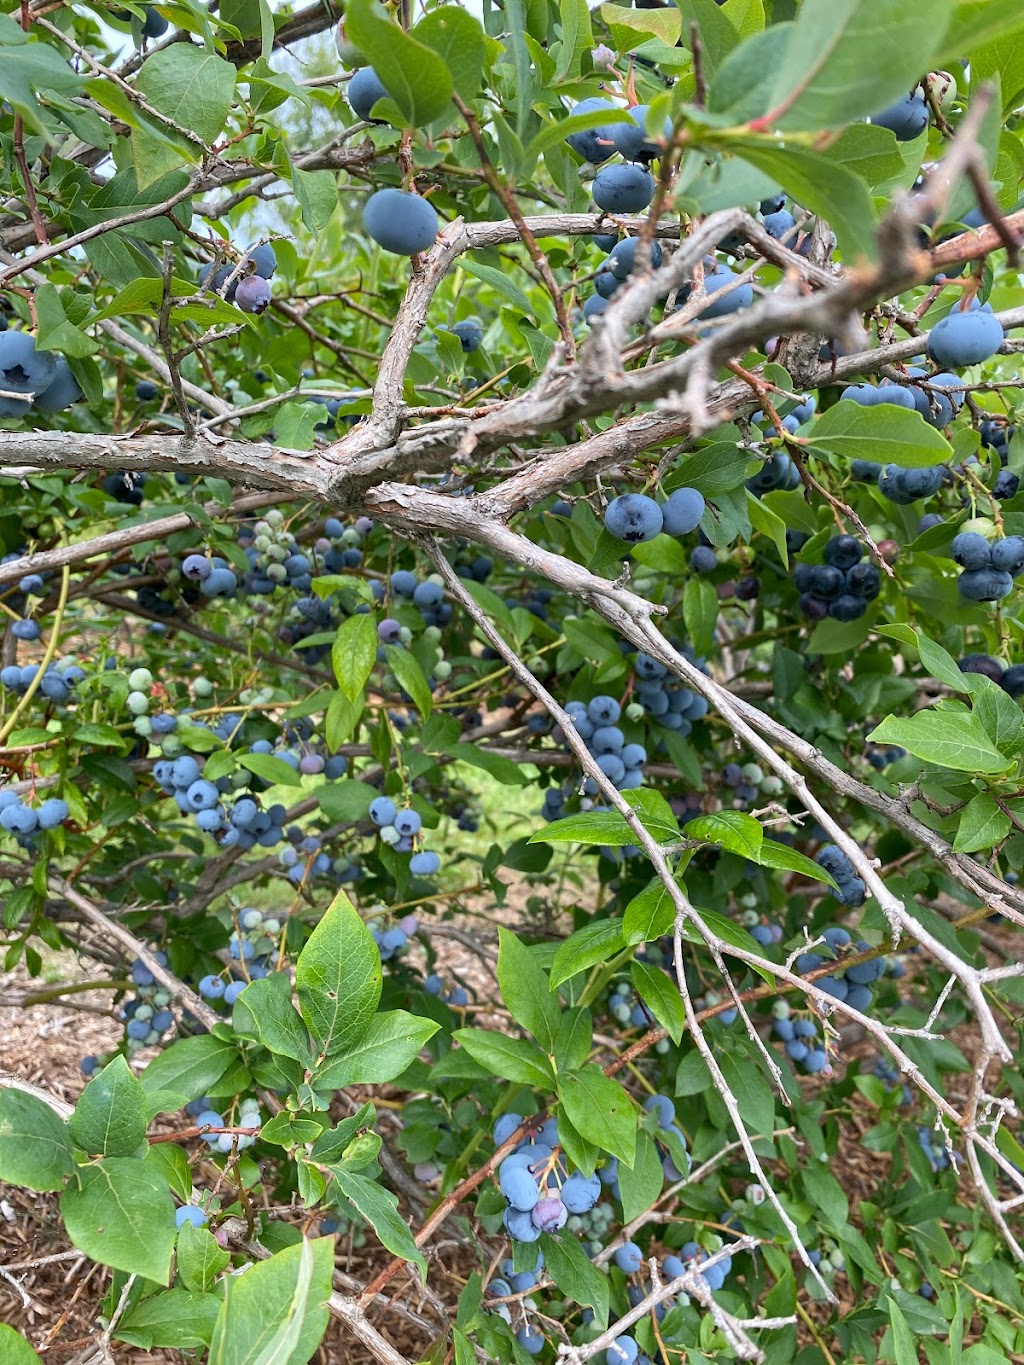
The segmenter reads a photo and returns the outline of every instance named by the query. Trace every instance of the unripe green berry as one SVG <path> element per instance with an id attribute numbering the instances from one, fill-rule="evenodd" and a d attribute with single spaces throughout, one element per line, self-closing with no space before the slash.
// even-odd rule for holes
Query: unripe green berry
<path id="1" fill-rule="evenodd" d="M 435 625 L 428 625 L 423 632 L 423 637 L 428 643 L 437 644 L 442 640 L 442 631 Z"/>
<path id="2" fill-rule="evenodd" d="M 149 669 L 144 667 L 135 668 L 129 675 L 128 680 L 129 685 L 132 690 L 139 691 L 144 690 L 152 686 L 153 680 L 153 676 Z"/>
<path id="3" fill-rule="evenodd" d="M 400 628 L 399 639 L 400 643 L 407 646 L 412 642 L 413 637 L 411 629 L 406 626 Z"/>
<path id="4" fill-rule="evenodd" d="M 198 698 L 208 698 L 213 695 L 214 688 L 212 683 L 204 677 L 200 677 L 195 679 L 192 685 L 193 694 Z"/>
<path id="5" fill-rule="evenodd" d="M 133 728 L 136 734 L 147 739 L 152 733 L 152 722 L 148 716 L 142 715 L 135 718 L 133 722 Z"/>
<path id="6" fill-rule="evenodd" d="M 150 699 L 142 691 L 131 691 L 126 700 L 126 707 L 133 715 L 138 716 L 144 715 L 148 712 L 150 705 Z"/>
<path id="7" fill-rule="evenodd" d="M 645 714 L 644 707 L 639 702 L 632 702 L 627 705 L 624 713 L 627 720 L 634 723 L 638 722 L 643 719 Z"/>
<path id="8" fill-rule="evenodd" d="M 440 660 L 434 665 L 433 674 L 438 681 L 446 681 L 451 677 L 452 671 L 452 665 L 446 660 Z"/>

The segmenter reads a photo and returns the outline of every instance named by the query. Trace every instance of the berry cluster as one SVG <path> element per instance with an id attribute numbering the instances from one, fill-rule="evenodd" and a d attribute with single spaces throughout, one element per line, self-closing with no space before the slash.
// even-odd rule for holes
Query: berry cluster
<path id="1" fill-rule="evenodd" d="M 36 339 L 23 330 L 0 330 L 0 409 L 0 418 L 23 418 L 33 406 L 39 412 L 52 413 L 68 408 L 82 399 L 84 395 L 65 357 L 52 351 L 38 349 Z"/>
<path id="2" fill-rule="evenodd" d="M 971 601 L 1001 601 L 1013 591 L 1013 579 L 1024 570 L 1024 537 L 1013 535 L 990 542 L 978 532 L 965 531 L 954 537 L 951 547 L 952 556 L 963 571 L 958 578 L 958 589 L 961 595 Z"/>
<path id="3" fill-rule="evenodd" d="M 47 798 L 37 807 L 33 807 L 22 801 L 20 793 L 10 790 L 0 790 L 0 827 L 15 836 L 17 842 L 22 848 L 34 849 L 39 833 L 56 829 L 68 819 L 70 812 L 67 802 L 59 798 Z"/>
<path id="4" fill-rule="evenodd" d="M 848 856 L 835 844 L 826 844 L 818 851 L 815 861 L 834 878 L 838 887 L 836 897 L 842 904 L 854 907 L 860 906 L 864 902 L 867 893 L 864 881 L 856 872 Z"/>
<path id="5" fill-rule="evenodd" d="M 136 995 L 125 1001 L 118 1013 L 118 1018 L 125 1023 L 126 1051 L 129 1057 L 146 1047 L 158 1045 L 175 1025 L 175 1017 L 170 1007 L 172 1000 L 170 992 L 158 984 L 152 973 L 140 959 L 132 964 L 131 979 L 137 990 Z M 162 966 L 167 966 L 167 957 L 161 950 L 153 955 Z"/>
<path id="6" fill-rule="evenodd" d="M 277 268 L 276 254 L 270 243 L 262 243 L 250 250 L 237 265 L 206 265 L 199 275 L 199 286 L 209 289 L 235 304 L 245 313 L 262 314 L 271 302 L 272 294 L 269 282 Z"/>
<path id="7" fill-rule="evenodd" d="M 862 1012 L 868 1009 L 874 1001 L 870 986 L 886 974 L 885 958 L 878 957 L 856 963 L 816 979 L 815 984 L 829 995 Z M 801 953 L 796 960 L 796 970 L 802 973 L 811 973 L 833 961 L 841 961 L 841 956 L 871 952 L 871 945 L 862 940 L 854 947 L 851 935 L 845 928 L 834 926 L 826 929 L 822 935 L 826 951 L 831 950 L 828 956 L 820 950 Z"/>
<path id="8" fill-rule="evenodd" d="M 881 579 L 878 567 L 863 560 L 864 551 L 857 539 L 847 534 L 831 537 L 822 550 L 824 563 L 815 565 L 800 563 L 795 566 L 793 580 L 800 595 L 799 608 L 808 619 L 820 620 L 828 616 L 840 621 L 851 621 L 863 615 L 869 602 L 878 596 L 881 588 Z"/>
<path id="9" fill-rule="evenodd" d="M 259 1103 L 254 1097 L 245 1097 L 240 1102 L 236 1122 L 229 1125 L 224 1115 L 212 1108 L 212 1103 L 209 1097 L 204 1096 L 185 1105 L 186 1112 L 194 1118 L 196 1127 L 218 1129 L 227 1127 L 258 1128 L 261 1123 Z M 235 1148 L 241 1150 L 253 1146 L 256 1140 L 256 1135 L 249 1133 L 210 1132 L 202 1134 L 202 1138 L 213 1151 L 228 1154 Z"/>
<path id="10" fill-rule="evenodd" d="M 370 803 L 369 811 L 370 819 L 379 831 L 381 841 L 400 853 L 411 853 L 409 869 L 414 875 L 428 877 L 435 875 L 440 870 L 441 860 L 437 853 L 420 848 L 417 852 L 423 821 L 421 815 L 410 807 L 399 809 L 394 801 L 386 796 L 379 796 Z"/>
<path id="11" fill-rule="evenodd" d="M 664 665 L 646 653 L 638 650 L 634 662 L 634 687 L 635 705 L 642 708 L 639 716 L 627 709 L 627 719 L 638 719 L 643 715 L 649 716 L 665 729 L 676 731 L 685 736 L 690 734 L 693 723 L 704 718 L 708 710 L 708 703 L 705 698 L 690 689 Z M 704 671 L 703 660 L 696 659 L 688 648 L 682 651 L 689 660 Z"/>

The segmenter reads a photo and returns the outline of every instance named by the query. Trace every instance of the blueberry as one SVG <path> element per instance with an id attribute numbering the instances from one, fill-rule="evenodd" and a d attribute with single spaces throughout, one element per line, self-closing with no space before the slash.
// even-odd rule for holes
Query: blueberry
<path id="1" fill-rule="evenodd" d="M 440 870 L 440 859 L 437 853 L 429 851 L 423 851 L 413 855 L 410 860 L 409 869 L 414 875 L 423 876 L 433 876 Z"/>
<path id="2" fill-rule="evenodd" d="M 615 1250 L 614 1257 L 616 1265 L 626 1273 L 635 1273 L 640 1270 L 643 1263 L 643 1253 L 640 1247 L 633 1242 L 628 1241 Z"/>
<path id="3" fill-rule="evenodd" d="M 465 353 L 469 353 L 478 349 L 483 340 L 483 329 L 478 319 L 472 318 L 454 323 L 451 331 L 458 338 Z"/>
<path id="4" fill-rule="evenodd" d="M 620 281 L 624 280 L 635 271 L 640 242 L 640 237 L 626 237 L 613 246 L 604 267 L 608 270 Z M 663 257 L 661 247 L 657 240 L 652 240 L 649 245 L 650 265 L 652 269 L 656 269 L 661 265 Z"/>
<path id="5" fill-rule="evenodd" d="M 696 528 L 704 514 L 706 504 L 703 495 L 696 489 L 684 487 L 675 490 L 661 506 L 663 525 L 662 529 L 668 534 L 674 536 L 684 536 Z"/>
<path id="6" fill-rule="evenodd" d="M 863 558 L 863 549 L 855 537 L 847 535 L 839 535 L 831 538 L 824 547 L 823 554 L 826 563 L 844 571 L 850 569 Z"/>
<path id="7" fill-rule="evenodd" d="M 991 546 L 991 565 L 993 569 L 1002 570 L 1016 576 L 1024 566 L 1024 538 L 1018 535 L 1012 535 L 996 541 Z"/>
<path id="8" fill-rule="evenodd" d="M 953 369 L 979 363 L 989 358 L 997 352 L 1004 339 L 1002 326 L 992 314 L 984 311 L 964 312 L 954 309 L 932 331 L 927 342 L 930 357 L 939 365 Z"/>
<path id="9" fill-rule="evenodd" d="M 258 315 L 263 313 L 269 305 L 272 297 L 270 287 L 266 279 L 254 274 L 239 281 L 235 294 L 235 303 L 244 312 Z"/>
<path id="10" fill-rule="evenodd" d="M 894 133 L 897 141 L 909 141 L 919 136 L 928 125 L 929 117 L 928 105 L 923 90 L 916 88 L 906 96 L 878 113 L 871 116 L 871 123 L 877 126 L 887 128 Z"/>
<path id="11" fill-rule="evenodd" d="M 727 295 L 714 300 L 703 308 L 699 316 L 703 319 L 719 318 L 749 307 L 753 300 L 753 286 L 749 281 L 730 290 Z M 738 278 L 737 274 L 727 268 L 723 268 L 704 277 L 704 289 L 709 294 L 715 294 L 733 284 Z"/>
<path id="12" fill-rule="evenodd" d="M 765 229 L 772 238 L 782 241 L 786 244 L 792 246 L 796 236 L 796 220 L 790 212 L 784 209 L 780 209 L 776 212 L 765 216 L 763 221 Z"/>
<path id="13" fill-rule="evenodd" d="M 592 184 L 592 195 L 597 206 L 606 212 L 620 214 L 641 212 L 649 206 L 654 196 L 655 182 L 650 172 L 640 165 L 627 163 L 605 166 L 597 173 Z"/>
<path id="14" fill-rule="evenodd" d="M 988 541 L 981 535 L 975 532 L 960 532 L 952 541 L 951 550 L 954 560 L 963 568 L 969 570 L 979 570 L 988 568 L 992 562 L 992 553 Z"/>
<path id="15" fill-rule="evenodd" d="M 1013 579 L 1009 573 L 993 569 L 966 570 L 958 579 L 958 588 L 961 595 L 972 601 L 999 601 L 1009 596 L 1013 589 Z"/>
<path id="16" fill-rule="evenodd" d="M 642 161 L 647 162 L 659 156 L 672 138 L 672 119 L 665 116 L 661 137 L 657 140 L 651 140 L 646 133 L 647 126 L 648 106 L 638 105 L 629 111 L 632 122 L 617 122 L 610 127 L 616 150 L 629 162 Z"/>
<path id="17" fill-rule="evenodd" d="M 583 315 L 588 324 L 592 323 L 593 319 L 606 311 L 609 305 L 607 299 L 598 294 L 594 294 L 585 300 L 583 307 Z"/>
<path id="18" fill-rule="evenodd" d="M 56 372 L 54 377 L 43 391 L 35 395 L 34 404 L 37 409 L 46 412 L 56 412 L 67 408 L 80 401 L 84 395 L 64 356 L 58 356 L 56 362 Z"/>
<path id="19" fill-rule="evenodd" d="M 43 393 L 56 378 L 58 369 L 56 355 L 47 351 L 37 351 L 35 338 L 22 331 L 9 330 L 0 334 L 0 388 L 17 395 L 37 395 Z"/>
<path id="20" fill-rule="evenodd" d="M 614 499 L 605 510 L 605 526 L 609 533 L 630 544 L 634 544 L 652 540 L 661 532 L 663 524 L 663 511 L 654 500 L 642 494 L 624 494 Z"/>
<path id="21" fill-rule="evenodd" d="M 585 161 L 596 164 L 606 161 L 613 153 L 615 149 L 614 134 L 616 125 L 611 124 L 572 133 L 566 137 L 567 144 Z M 571 114 L 575 116 L 603 113 L 618 112 L 618 107 L 601 98 L 589 98 L 581 101 L 572 109 Z"/>
<path id="22" fill-rule="evenodd" d="M 378 101 L 388 97 L 386 90 L 373 68 L 366 66 L 355 71 L 348 82 L 347 99 L 353 111 L 360 120 L 370 121 L 373 108 Z"/>
<path id="23" fill-rule="evenodd" d="M 273 246 L 269 243 L 261 243 L 251 250 L 246 259 L 253 265 L 254 274 L 268 281 L 273 277 L 277 267 L 277 259 Z"/>
<path id="24" fill-rule="evenodd" d="M 436 239 L 439 227 L 438 213 L 429 202 L 418 195 L 394 188 L 388 188 L 375 192 L 366 203 L 363 216 L 364 227 L 369 236 L 386 250 L 399 255 L 410 256 L 427 250 Z"/>
<path id="25" fill-rule="evenodd" d="M 699 545 L 692 550 L 689 561 L 691 567 L 697 574 L 707 574 L 713 572 L 717 565 L 717 557 L 712 547 Z"/>

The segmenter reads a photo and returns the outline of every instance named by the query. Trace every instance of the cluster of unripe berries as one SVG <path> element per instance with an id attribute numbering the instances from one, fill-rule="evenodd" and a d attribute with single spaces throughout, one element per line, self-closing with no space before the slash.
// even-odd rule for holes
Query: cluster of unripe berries
<path id="1" fill-rule="evenodd" d="M 269 282 L 277 268 L 276 254 L 270 243 L 262 243 L 251 249 L 237 265 L 205 266 L 199 276 L 200 286 L 219 294 L 229 302 L 233 302 L 245 313 L 262 314 L 271 302 L 272 294 Z"/>
<path id="2" fill-rule="evenodd" d="M 385 918 L 379 917 L 367 920 L 367 924 L 376 944 L 382 961 L 392 960 L 406 951 L 411 937 L 415 936 L 419 928 L 419 921 L 415 915 L 406 915 L 397 924 L 387 928 Z M 380 906 L 382 915 L 386 913 L 386 907 Z"/>
<path id="3" fill-rule="evenodd" d="M 221 1129 L 229 1126 L 240 1128 L 260 1128 L 261 1116 L 258 1101 L 252 1097 L 245 1097 L 241 1101 L 235 1123 L 228 1125 L 224 1115 L 214 1109 L 209 1097 L 204 1096 L 186 1105 L 184 1110 L 195 1120 L 195 1126 L 200 1128 Z M 234 1148 L 241 1150 L 253 1146 L 257 1135 L 249 1133 L 207 1132 L 201 1135 L 204 1142 L 214 1151 L 227 1154 Z"/>
<path id="4" fill-rule="evenodd" d="M 390 797 L 380 796 L 370 802 L 369 817 L 378 830 L 381 841 L 400 853 L 411 853 L 409 869 L 414 875 L 428 877 L 433 876 L 440 870 L 441 862 L 439 855 L 432 851 L 417 848 L 423 822 L 420 813 L 410 807 L 400 809 Z"/>
<path id="5" fill-rule="evenodd" d="M 777 797 L 783 790 L 782 780 L 773 774 L 766 774 L 757 762 L 749 762 L 742 765 L 735 762 L 725 764 L 721 773 L 722 783 L 732 791 L 736 805 L 741 809 L 747 808 L 758 800 L 760 796 Z"/>
<path id="6" fill-rule="evenodd" d="M 131 970 L 131 979 L 137 991 L 134 997 L 125 1001 L 117 1016 L 125 1023 L 126 1051 L 129 1057 L 146 1047 L 158 1045 L 175 1025 L 175 1017 L 170 1007 L 172 1000 L 171 993 L 158 983 L 149 968 L 140 960 L 135 960 Z M 167 964 L 166 955 L 160 950 L 153 955 L 163 967 Z"/>
<path id="7" fill-rule="evenodd" d="M 869 602 L 878 596 L 881 588 L 881 575 L 877 566 L 864 560 L 864 551 L 858 540 L 848 534 L 831 537 L 823 549 L 824 564 L 815 565 L 799 563 L 794 567 L 793 580 L 800 595 L 799 604 L 804 615 L 810 620 L 820 620 L 828 616 L 839 621 L 852 621 L 863 615 Z"/>
<path id="8" fill-rule="evenodd" d="M 624 1028 L 647 1029 L 653 1026 L 653 1017 L 641 998 L 628 981 L 621 980 L 612 986 L 607 1001 L 608 1011 L 612 1018 Z M 668 1040 L 664 1039 L 655 1044 L 655 1052 L 662 1054 L 668 1051 Z M 614 856 L 612 850 L 607 850 L 608 856 Z M 606 1168 L 614 1171 L 614 1167 Z"/>

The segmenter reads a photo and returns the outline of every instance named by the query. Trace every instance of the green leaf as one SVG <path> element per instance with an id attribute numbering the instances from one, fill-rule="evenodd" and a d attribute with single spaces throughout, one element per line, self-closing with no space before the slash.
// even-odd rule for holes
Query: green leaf
<path id="1" fill-rule="evenodd" d="M 149 1163 L 128 1158 L 112 1157 L 78 1169 L 61 1197 L 60 1208 L 71 1242 L 94 1261 L 166 1285 L 169 1281 L 171 1260 L 176 1238 L 174 1206 L 166 1181 Z"/>
<path id="2" fill-rule="evenodd" d="M 73 71 L 57 49 L 49 44 L 27 36 L 19 25 L 7 13 L 0 16 L 0 40 L 4 98 L 14 111 L 22 116 L 26 129 L 37 134 L 45 134 L 52 120 L 38 102 L 37 95 L 42 92 L 62 92 L 70 96 L 81 91 L 85 83 L 83 78 Z"/>
<path id="3" fill-rule="evenodd" d="M 1019 101 L 1019 97 L 1024 85 L 1024 25 L 981 46 L 972 46 L 971 61 L 971 83 L 972 91 L 994 78 L 998 78 L 1002 97 L 1000 102 L 997 92 L 994 111 L 997 124 L 1001 124 L 1000 114 L 1005 118 Z"/>
<path id="4" fill-rule="evenodd" d="M 327 225 L 338 206 L 339 199 L 337 182 L 333 173 L 328 170 L 306 171 L 294 166 L 290 175 L 304 225 L 312 233 L 318 233 Z"/>
<path id="5" fill-rule="evenodd" d="M 685 1026 L 685 1013 L 678 987 L 661 969 L 656 969 L 636 960 L 631 967 L 631 977 L 634 987 L 659 1024 L 665 1029 L 676 1044 L 680 1042 Z"/>
<path id="6" fill-rule="evenodd" d="M 210 1344 L 221 1307 L 221 1299 L 211 1294 L 190 1292 L 185 1289 L 173 1288 L 162 1293 L 148 1296 L 137 1303 L 118 1320 L 114 1336 L 148 1351 L 154 1347 L 168 1347 L 177 1350 L 204 1348 Z"/>
<path id="7" fill-rule="evenodd" d="M 815 420 L 807 434 L 810 444 L 826 452 L 851 459 L 862 458 L 885 464 L 890 463 L 905 467 L 929 466 L 945 462 L 953 456 L 952 446 L 940 432 L 927 424 L 919 413 L 888 404 L 866 407 L 848 399 L 837 403 Z"/>
<path id="8" fill-rule="evenodd" d="M 379 17 L 380 10 L 369 0 L 349 0 L 345 14 L 345 32 L 378 72 L 380 80 L 400 111 L 408 128 L 422 128 L 450 110 L 453 85 L 452 76 L 443 58 L 430 47 L 403 31 L 398 24 Z"/>
<path id="9" fill-rule="evenodd" d="M 590 811 L 567 817 L 549 824 L 531 836 L 530 842 L 575 842 L 619 846 L 636 843 L 636 834 L 617 811 Z M 659 842 L 666 842 L 676 839 L 679 833 L 678 823 L 663 796 L 658 792 L 642 788 L 622 794 L 625 800 L 637 813 L 644 828 Z"/>
<path id="10" fill-rule="evenodd" d="M 553 1075 L 547 1058 L 535 1044 L 527 1040 L 509 1037 L 503 1034 L 486 1030 L 466 1028 L 454 1031 L 452 1036 L 478 1062 L 494 1075 L 509 1081 L 548 1090 L 553 1083 Z"/>
<path id="11" fill-rule="evenodd" d="M 198 1294 L 210 1290 L 218 1275 L 230 1264 L 230 1254 L 219 1246 L 214 1236 L 207 1227 L 197 1227 L 186 1221 L 178 1231 L 176 1247 L 176 1264 L 178 1275 L 186 1288 Z"/>
<path id="12" fill-rule="evenodd" d="M 575 1070 L 584 1065 L 589 1055 L 593 1040 L 593 1021 L 590 1009 L 584 1006 L 563 1011 L 559 1021 L 559 1027 L 554 1050 L 556 1068 L 563 1071 Z"/>
<path id="13" fill-rule="evenodd" d="M 322 812 L 331 821 L 355 822 L 366 818 L 370 804 L 379 793 L 377 789 L 356 779 L 343 779 L 327 783 L 316 789 L 316 796 Z"/>
<path id="14" fill-rule="evenodd" d="M 593 32 L 587 0 L 560 0 L 559 8 L 561 23 L 561 53 L 557 80 L 562 81 L 569 77 L 578 77 L 580 73 L 581 59 L 584 53 L 593 47 Z"/>
<path id="15" fill-rule="evenodd" d="M 8 1324 L 0 1324 L 0 1358 L 8 1365 L 42 1365 L 41 1357 L 37 1354 L 21 1334 Z"/>
<path id="16" fill-rule="evenodd" d="M 908 718 L 889 716 L 866 737 L 871 742 L 898 745 L 924 761 L 965 772 L 991 774 L 1002 773 L 1011 766 L 1011 761 L 996 749 L 979 719 L 972 713 L 930 710 L 924 710 Z"/>
<path id="17" fill-rule="evenodd" d="M 302 785 L 300 776 L 291 766 L 281 758 L 270 754 L 258 754 L 245 753 L 237 755 L 239 764 L 271 784 L 297 787 Z"/>
<path id="18" fill-rule="evenodd" d="M 661 9 L 633 9 L 620 5 L 607 3 L 601 5 L 599 13 L 602 20 L 608 25 L 614 44 L 619 51 L 627 51 L 646 38 L 655 37 L 667 45 L 674 45 L 679 40 L 681 31 L 681 15 L 676 7 Z"/>
<path id="19" fill-rule="evenodd" d="M 664 1184 L 664 1170 L 654 1142 L 648 1134 L 642 1130 L 637 1133 L 636 1159 L 633 1168 L 620 1165 L 618 1173 L 618 1181 L 623 1212 L 623 1221 L 628 1223 L 648 1211 L 660 1195 Z"/>
<path id="20" fill-rule="evenodd" d="M 229 1277 L 225 1283 L 225 1295 L 216 1324 L 209 1356 L 209 1365 L 305 1365 L 314 1354 L 326 1330 L 330 1315 L 325 1305 L 332 1292 L 333 1238 L 305 1239 L 248 1268 L 242 1275 Z"/>
<path id="21" fill-rule="evenodd" d="M 520 287 L 511 276 L 493 267 L 485 265 L 471 259 L 463 258 L 460 262 L 460 267 L 504 295 L 517 309 L 529 318 L 533 318 L 538 312 L 537 306 L 532 304 Z"/>
<path id="22" fill-rule="evenodd" d="M 942 68 L 970 54 L 975 47 L 993 40 L 1023 27 L 1020 7 L 1015 0 L 962 0 L 953 7 L 952 19 L 941 48 L 933 59 L 935 65 Z"/>
<path id="23" fill-rule="evenodd" d="M 375 618 L 369 614 L 352 614 L 339 627 L 331 654 L 333 670 L 341 691 L 351 700 L 355 700 L 361 695 L 375 664 L 378 644 Z"/>
<path id="24" fill-rule="evenodd" d="M 921 632 L 906 624 L 900 623 L 892 625 L 881 625 L 877 627 L 878 633 L 911 645 L 918 652 L 922 664 L 932 676 L 955 691 L 972 692 L 976 677 L 962 672 L 954 659 L 947 651 Z"/>
<path id="25" fill-rule="evenodd" d="M 893 1298 L 889 1298 L 887 1305 L 892 1333 L 892 1343 L 895 1365 L 918 1365 L 919 1359 L 918 1344 L 908 1325 L 907 1320 Z"/>
<path id="26" fill-rule="evenodd" d="M 36 309 L 38 321 L 37 348 L 41 350 L 57 350 L 70 357 L 80 358 L 93 354 L 99 346 L 68 319 L 65 309 L 63 291 L 58 291 L 52 284 L 44 283 L 39 286 L 35 292 Z"/>
<path id="27" fill-rule="evenodd" d="M 993 797 L 986 793 L 978 793 L 968 803 L 961 813 L 953 848 L 955 852 L 973 852 L 991 849 L 1009 834 L 1012 824 L 1010 817 L 997 803 Z"/>
<path id="28" fill-rule="evenodd" d="M 318 1088 L 337 1090 L 356 1084 L 380 1084 L 391 1081 L 402 1074 L 415 1059 L 426 1043 L 438 1030 L 440 1025 L 431 1020 L 419 1018 L 401 1009 L 375 1014 L 362 1037 L 341 1056 L 336 1056 L 314 1073 L 311 1083 Z"/>
<path id="29" fill-rule="evenodd" d="M 382 974 L 379 953 L 372 936 L 345 893 L 341 890 L 302 949 L 296 964 L 295 979 L 301 1013 L 322 1057 L 333 1057 L 351 1048 L 365 1033 L 379 1003 L 382 985 Z"/>
<path id="30" fill-rule="evenodd" d="M 905 96 L 930 66 L 931 55 L 940 48 L 951 18 L 952 0 L 921 0 L 910 7 L 901 0 L 803 0 L 765 112 L 767 125 L 777 131 L 813 131 L 841 127 L 876 113 Z"/>
<path id="31" fill-rule="evenodd" d="M 0 1087 L 0 1180 L 40 1192 L 60 1190 L 74 1166 L 71 1143 L 66 1124 L 44 1101 L 18 1088 Z"/>
<path id="32" fill-rule="evenodd" d="M 135 89 L 146 98 L 150 106 L 169 118 L 179 128 L 191 130 L 208 146 L 224 131 L 234 96 L 236 69 L 232 64 L 207 49 L 188 43 L 174 43 L 155 52 L 146 58 L 135 80 Z M 140 188 L 145 188 L 179 165 L 182 159 L 197 160 L 201 150 L 182 134 L 178 134 L 151 120 L 145 127 L 133 127 L 131 134 L 133 159 Z"/>
<path id="33" fill-rule="evenodd" d="M 582 1137 L 617 1157 L 629 1167 L 634 1163 L 637 1128 L 636 1112 L 628 1095 L 618 1082 L 606 1076 L 597 1064 L 588 1064 L 577 1072 L 561 1076 L 558 1083 L 559 1096 L 570 1121 Z"/>
<path id="34" fill-rule="evenodd" d="M 429 686 L 418 661 L 411 652 L 397 645 L 386 645 L 385 650 L 388 666 L 402 688 L 411 699 L 424 719 L 430 716 L 433 704 Z"/>
<path id="35" fill-rule="evenodd" d="M 761 825 L 754 817 L 739 811 L 724 810 L 716 813 L 697 817 L 686 824 L 683 831 L 685 838 L 716 844 L 728 851 L 757 862 L 763 841 L 763 831 Z"/>
<path id="36" fill-rule="evenodd" d="M 499 927 L 499 948 L 497 975 L 503 1001 L 515 1020 L 534 1037 L 546 1053 L 552 1053 L 559 1020 L 559 1009 L 557 998 L 551 993 L 547 978 L 530 949 L 505 928 Z"/>
<path id="37" fill-rule="evenodd" d="M 161 1092 L 172 1092 L 181 1096 L 181 1105 L 203 1096 L 217 1094 L 217 1084 L 238 1064 L 238 1049 L 233 1043 L 208 1035 L 175 1040 L 151 1061 L 141 1074 L 140 1082 L 144 1091 L 151 1096 Z"/>
<path id="38" fill-rule="evenodd" d="M 830 874 L 810 858 L 787 845 L 768 839 L 763 839 L 757 858 L 759 865 L 776 870 L 790 871 L 827 884 L 835 888 L 837 884 Z"/>
<path id="39" fill-rule="evenodd" d="M 123 1056 L 118 1054 L 86 1086 L 69 1121 L 69 1131 L 75 1143 L 90 1155 L 119 1156 L 125 1157 L 135 1154 L 145 1140 L 148 1118 L 143 1087 Z"/>
<path id="40" fill-rule="evenodd" d="M 564 1235 L 557 1238 L 542 1233 L 539 1246 L 544 1255 L 546 1272 L 569 1301 L 591 1307 L 594 1313 L 595 1323 L 599 1330 L 604 1330 L 608 1322 L 609 1300 L 609 1281 L 606 1275 L 594 1265 L 578 1240 L 573 1235 Z"/>
<path id="41" fill-rule="evenodd" d="M 655 877 L 642 891 L 631 900 L 625 909 L 622 928 L 625 943 L 631 945 L 643 942 L 651 942 L 669 932 L 675 920 L 675 906 L 660 877 Z"/>
<path id="42" fill-rule="evenodd" d="M 368 1178 L 337 1167 L 331 1167 L 331 1174 L 340 1191 L 355 1207 L 371 1226 L 384 1247 L 395 1255 L 416 1265 L 425 1279 L 427 1273 L 425 1260 L 416 1245 L 406 1219 L 399 1213 L 397 1197 Z"/>
<path id="43" fill-rule="evenodd" d="M 685 456 L 679 467 L 685 486 L 694 487 L 708 499 L 739 488 L 745 483 L 747 465 L 751 464 L 753 457 L 749 449 L 743 449 L 734 442 L 716 441 Z"/>
<path id="44" fill-rule="evenodd" d="M 715 0 L 677 0 L 682 19 L 682 42 L 685 47 L 691 46 L 691 26 L 695 24 L 699 33 L 703 60 L 708 77 L 712 77 L 722 63 L 739 42 L 739 34 Z"/>
<path id="45" fill-rule="evenodd" d="M 770 1137 L 774 1128 L 775 1103 L 772 1089 L 755 1062 L 747 1056 L 726 1053 L 717 1058 L 724 1077 L 735 1097 L 742 1117 L 752 1133 Z"/>
<path id="46" fill-rule="evenodd" d="M 363 1131 L 371 1129 L 376 1120 L 376 1109 L 371 1103 L 366 1103 L 354 1114 L 343 1120 L 335 1127 L 324 1132 L 314 1143 L 310 1152 L 312 1160 L 324 1164 L 331 1164 L 341 1161 L 353 1140 Z"/>
<path id="47" fill-rule="evenodd" d="M 789 554 L 786 538 L 787 526 L 785 521 L 763 501 L 748 490 L 747 504 L 752 526 L 757 531 L 769 537 L 775 545 L 784 566 L 789 567 Z"/>
<path id="48" fill-rule="evenodd" d="M 683 595 L 683 612 L 684 622 L 694 650 L 699 654 L 705 654 L 711 649 L 718 612 L 718 595 L 714 585 L 705 577 L 693 575 L 686 580 Z"/>
<path id="49" fill-rule="evenodd" d="M 233 1008 L 232 1023 L 235 1033 L 241 1037 L 256 1039 L 272 1052 L 291 1058 L 307 1068 L 313 1065 L 314 1055 L 308 1031 L 293 1003 L 290 976 L 284 972 L 275 972 L 265 977 L 252 981 L 242 992 Z"/>
<path id="50" fill-rule="evenodd" d="M 523 786 L 528 784 L 530 779 L 518 764 L 510 759 L 469 743 L 455 743 L 448 746 L 447 751 L 448 756 L 468 764 L 488 773 L 504 786 Z"/>
<path id="51" fill-rule="evenodd" d="M 603 919 L 590 922 L 574 933 L 558 947 L 552 960 L 550 974 L 550 985 L 552 990 L 571 977 L 599 962 L 604 962 L 623 948 L 623 921 Z"/>
<path id="52" fill-rule="evenodd" d="M 471 102 L 479 92 L 485 71 L 486 37 L 477 18 L 466 11 L 453 6 L 447 6 L 428 14 L 416 24 L 413 30 L 413 38 L 436 52 L 444 61 L 451 76 L 454 88 L 465 101 Z"/>

